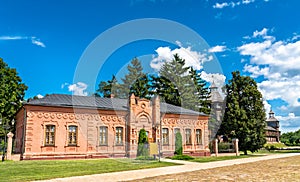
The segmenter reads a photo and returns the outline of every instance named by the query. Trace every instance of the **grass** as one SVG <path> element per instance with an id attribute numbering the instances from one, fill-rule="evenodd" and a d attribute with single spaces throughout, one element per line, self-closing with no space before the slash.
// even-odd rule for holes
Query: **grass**
<path id="1" fill-rule="evenodd" d="M 54 160 L 32 161 L 6 161 L 0 164 L 0 181 L 25 181 L 40 180 L 58 178 L 74 176 L 88 175 L 95 174 L 113 172 L 131 170 L 160 167 L 176 165 L 177 164 L 163 162 L 153 161 L 138 160 L 128 159 L 94 159 L 92 160 Z"/>

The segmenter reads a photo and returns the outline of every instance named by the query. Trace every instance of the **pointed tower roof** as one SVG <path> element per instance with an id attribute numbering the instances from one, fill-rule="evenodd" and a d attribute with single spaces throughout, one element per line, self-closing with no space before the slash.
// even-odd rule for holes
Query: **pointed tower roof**
<path id="1" fill-rule="evenodd" d="M 216 85 L 214 81 L 213 81 L 210 87 L 211 95 L 210 99 L 212 103 L 213 102 L 223 102 L 223 99 L 219 91 L 218 92 L 218 87 Z"/>

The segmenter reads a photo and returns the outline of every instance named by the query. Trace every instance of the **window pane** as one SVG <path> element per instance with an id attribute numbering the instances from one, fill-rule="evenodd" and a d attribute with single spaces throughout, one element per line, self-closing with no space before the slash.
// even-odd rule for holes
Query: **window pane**
<path id="1" fill-rule="evenodd" d="M 165 145 L 169 144 L 169 137 L 168 128 L 163 128 L 162 131 L 162 135 L 163 139 L 162 137 L 163 145 Z"/>
<path id="2" fill-rule="evenodd" d="M 191 144 L 191 129 L 186 129 L 186 144 Z"/>
<path id="3" fill-rule="evenodd" d="M 77 143 L 77 126 L 70 126 L 68 127 L 69 131 L 68 144 L 71 145 L 76 145 Z"/>
<path id="4" fill-rule="evenodd" d="M 200 129 L 196 129 L 196 143 L 198 144 L 202 144 L 202 134 Z"/>
<path id="5" fill-rule="evenodd" d="M 55 125 L 46 125 L 45 132 L 45 145 L 54 145 L 55 143 Z"/>
<path id="6" fill-rule="evenodd" d="M 121 127 L 117 127 L 116 130 L 116 136 L 115 141 L 116 145 L 122 145 L 123 143 L 123 128 Z"/>
<path id="7" fill-rule="evenodd" d="M 107 127 L 100 127 L 100 131 L 99 136 L 100 137 L 99 140 L 99 144 L 102 145 L 107 145 Z"/>

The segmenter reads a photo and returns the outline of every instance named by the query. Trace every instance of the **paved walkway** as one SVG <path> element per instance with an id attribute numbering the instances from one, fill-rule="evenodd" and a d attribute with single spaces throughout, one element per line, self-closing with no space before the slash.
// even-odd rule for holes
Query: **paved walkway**
<path id="1" fill-rule="evenodd" d="M 290 157 L 300 155 L 300 153 L 291 153 L 289 154 L 278 154 L 270 155 L 259 157 L 254 157 L 239 159 L 220 161 L 204 163 L 191 162 L 185 161 L 178 161 L 167 159 L 162 159 L 163 161 L 174 162 L 179 163 L 184 165 L 176 166 L 164 167 L 147 169 L 118 172 L 98 174 L 92 175 L 63 178 L 59 178 L 50 180 L 46 180 L 43 182 L 95 182 L 104 181 L 111 182 L 124 181 L 140 179 L 148 177 L 152 177 L 170 174 L 174 174 L 179 173 L 188 172 L 205 169 L 208 169 L 233 165 L 253 162 L 265 160 L 282 158 L 286 157 Z"/>

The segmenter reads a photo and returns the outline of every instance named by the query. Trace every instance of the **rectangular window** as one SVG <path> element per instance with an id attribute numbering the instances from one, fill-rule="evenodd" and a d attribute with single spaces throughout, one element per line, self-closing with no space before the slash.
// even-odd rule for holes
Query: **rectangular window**
<path id="1" fill-rule="evenodd" d="M 101 126 L 99 130 L 100 130 L 99 136 L 100 134 L 99 139 L 99 145 L 107 145 L 108 132 L 108 128 L 105 126 Z"/>
<path id="2" fill-rule="evenodd" d="M 116 136 L 115 141 L 116 145 L 123 145 L 123 127 L 116 127 Z"/>
<path id="3" fill-rule="evenodd" d="M 55 144 L 55 125 L 46 125 L 45 134 L 45 145 L 50 146 L 54 146 Z"/>
<path id="4" fill-rule="evenodd" d="M 162 144 L 164 145 L 168 145 L 169 143 L 169 133 L 168 128 L 162 128 Z"/>
<path id="5" fill-rule="evenodd" d="M 68 129 L 68 145 L 77 145 L 77 141 L 78 139 L 77 134 L 78 134 L 77 130 L 77 126 L 69 126 Z"/>
<path id="6" fill-rule="evenodd" d="M 201 129 L 196 129 L 196 144 L 202 144 L 202 134 Z"/>
<path id="7" fill-rule="evenodd" d="M 185 130 L 185 134 L 186 138 L 185 136 L 186 144 L 188 145 L 192 144 L 191 137 L 191 129 L 187 129 Z"/>

